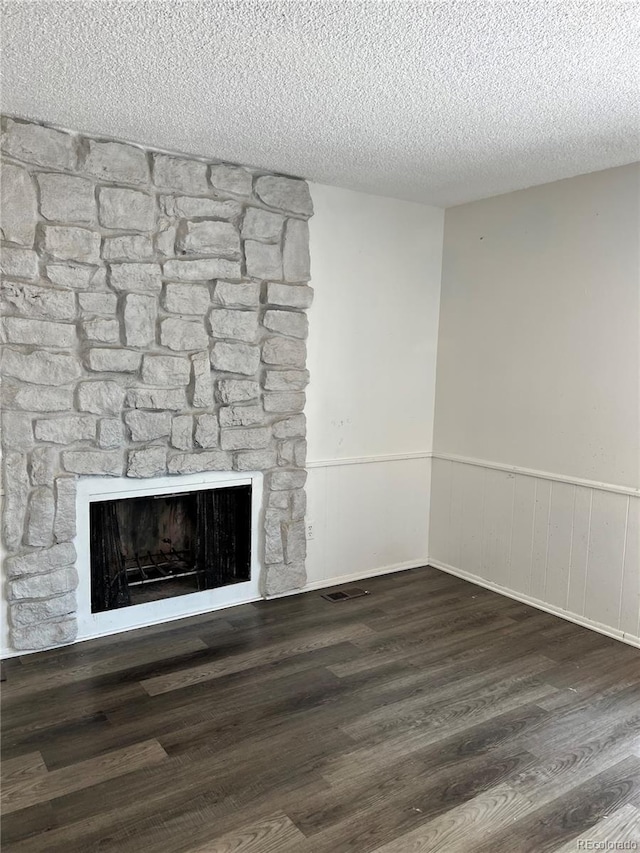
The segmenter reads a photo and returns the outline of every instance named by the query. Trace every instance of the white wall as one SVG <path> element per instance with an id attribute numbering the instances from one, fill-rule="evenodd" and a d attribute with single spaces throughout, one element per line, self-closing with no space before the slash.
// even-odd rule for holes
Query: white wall
<path id="1" fill-rule="evenodd" d="M 640 278 L 640 166 L 632 165 L 541 186 L 453 208 L 446 212 L 437 377 L 430 552 L 431 562 L 632 641 L 640 636 Z"/>
<path id="2" fill-rule="evenodd" d="M 314 539 L 308 542 L 308 584 L 320 586 L 351 575 L 365 576 L 390 568 L 426 563 L 432 438 L 443 221 L 443 210 L 321 185 L 311 185 L 315 211 L 311 224 L 312 284 L 316 293 L 310 315 L 308 366 L 312 375 L 307 397 L 309 481 L 307 521 L 314 525 Z"/>

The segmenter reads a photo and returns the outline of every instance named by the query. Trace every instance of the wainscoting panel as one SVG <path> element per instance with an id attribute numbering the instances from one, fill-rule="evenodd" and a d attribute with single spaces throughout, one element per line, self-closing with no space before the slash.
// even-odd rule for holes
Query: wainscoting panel
<path id="1" fill-rule="evenodd" d="M 429 550 L 431 564 L 634 644 L 640 645 L 640 495 L 632 489 L 578 480 L 483 462 L 434 455 L 432 466 L 431 516 Z"/>

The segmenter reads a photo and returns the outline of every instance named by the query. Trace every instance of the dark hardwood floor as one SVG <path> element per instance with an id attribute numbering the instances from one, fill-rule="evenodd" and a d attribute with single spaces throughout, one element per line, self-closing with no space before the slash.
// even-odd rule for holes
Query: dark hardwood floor
<path id="1" fill-rule="evenodd" d="M 584 842 L 640 842 L 640 651 L 427 567 L 370 580 L 368 596 L 336 603 L 325 602 L 317 592 L 242 607 L 6 662 L 3 686 L 2 848 L 5 853 L 143 853 L 436 853 L 538 853 L 589 849 Z"/>

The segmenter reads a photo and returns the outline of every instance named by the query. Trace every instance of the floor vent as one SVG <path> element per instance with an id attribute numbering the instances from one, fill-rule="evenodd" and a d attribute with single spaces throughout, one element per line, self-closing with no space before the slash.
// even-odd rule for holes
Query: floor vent
<path id="1" fill-rule="evenodd" d="M 357 598 L 369 594 L 369 591 L 361 588 L 355 587 L 324 594 L 321 597 L 332 602 L 347 600 Z"/>

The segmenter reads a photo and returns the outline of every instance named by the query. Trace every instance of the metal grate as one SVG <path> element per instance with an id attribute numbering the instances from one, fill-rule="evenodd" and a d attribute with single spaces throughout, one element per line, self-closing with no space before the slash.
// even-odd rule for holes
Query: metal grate
<path id="1" fill-rule="evenodd" d="M 370 594 L 369 591 L 361 588 L 354 587 L 329 593 L 325 593 L 321 597 L 329 601 L 334 602 L 348 600 Z"/>

